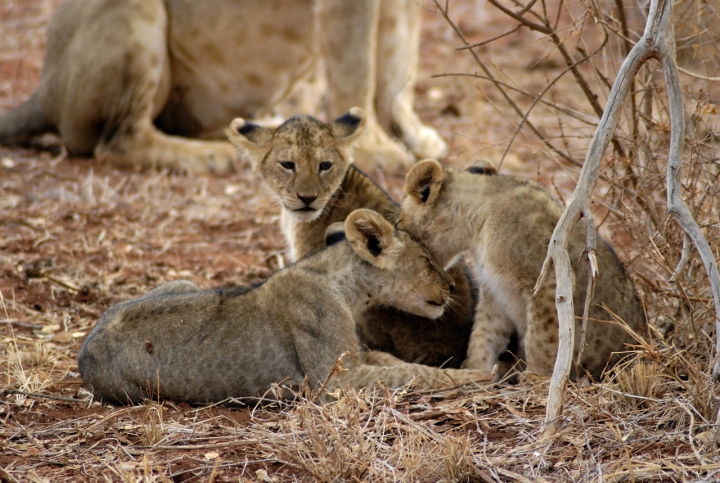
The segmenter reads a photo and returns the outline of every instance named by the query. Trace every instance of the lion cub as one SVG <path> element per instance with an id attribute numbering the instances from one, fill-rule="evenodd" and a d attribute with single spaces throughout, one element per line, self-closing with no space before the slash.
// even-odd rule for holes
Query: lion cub
<path id="1" fill-rule="evenodd" d="M 367 208 L 376 211 L 393 224 L 400 206 L 367 176 L 351 164 L 354 144 L 363 131 L 366 121 L 364 111 L 354 108 L 331 123 L 324 123 L 308 116 L 300 116 L 289 119 L 275 130 L 249 123 L 239 118 L 233 121 L 227 132 L 229 138 L 251 161 L 253 168 L 277 194 L 282 204 L 281 225 L 294 260 L 300 259 L 324 247 L 326 230 L 334 223 L 342 222 L 354 209 Z M 449 271 L 457 286 L 446 312 L 438 321 L 401 311 L 396 308 L 376 306 L 357 319 L 361 343 L 371 349 L 389 352 L 403 360 L 437 366 L 458 367 L 465 358 L 477 300 L 477 292 L 466 264 L 458 264 Z"/>
<path id="2" fill-rule="evenodd" d="M 358 210 L 349 215 L 344 225 L 347 241 L 333 245 L 273 275 L 260 286 L 202 291 L 188 281 L 167 283 L 138 299 L 116 304 L 104 314 L 81 348 L 78 363 L 85 384 L 99 398 L 121 403 L 135 403 L 145 398 L 157 396 L 172 400 L 196 403 L 216 402 L 230 398 L 263 396 L 276 382 L 295 389 L 307 378 L 310 388 L 318 390 L 331 371 L 338 357 L 347 352 L 343 362 L 346 369 L 330 386 L 340 383 L 358 387 L 371 387 L 379 381 L 394 389 L 417 378 L 419 388 L 438 388 L 480 379 L 479 371 L 452 369 L 445 370 L 398 361 L 388 354 L 361 352 L 355 329 L 355 319 L 371 304 L 390 304 L 424 317 L 438 318 L 449 300 L 453 281 L 422 246 L 405 233 L 396 231 L 381 215 L 369 210 Z"/>
<path id="3" fill-rule="evenodd" d="M 514 336 L 520 343 L 518 358 L 525 359 L 528 373 L 544 377 L 552 374 L 558 346 L 558 322 L 555 304 L 555 279 L 550 275 L 535 296 L 534 286 L 539 275 L 554 228 L 562 213 L 562 208 L 544 188 L 530 180 L 498 174 L 488 161 L 476 162 L 464 171 L 444 169 L 435 160 L 425 160 L 414 166 L 407 174 L 398 226 L 423 243 L 443 266 L 448 266 L 462 251 L 471 250 L 482 295 L 464 367 L 478 369 L 488 375 Z M 599 269 L 581 364 L 583 370 L 599 380 L 604 369 L 616 362 L 615 352 L 622 351 L 633 340 L 622 328 L 612 323 L 614 314 L 634 330 L 645 324 L 645 315 L 632 283 L 612 249 L 602 240 L 598 239 L 597 254 Z M 574 276 L 574 307 L 578 316 L 575 345 L 575 356 L 578 352 L 581 318 L 586 290 L 588 266 L 585 254 L 585 227 L 582 219 L 573 230 L 568 247 Z"/>

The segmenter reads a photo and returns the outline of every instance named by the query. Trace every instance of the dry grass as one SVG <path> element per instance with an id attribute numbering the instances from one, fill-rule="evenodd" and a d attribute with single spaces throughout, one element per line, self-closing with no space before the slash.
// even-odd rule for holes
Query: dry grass
<path id="1" fill-rule="evenodd" d="M 82 387 L 75 359 L 82 340 L 108 305 L 140 295 L 163 282 L 186 277 L 203 287 L 253 282 L 284 265 L 284 242 L 278 230 L 278 208 L 258 179 L 246 170 L 227 179 L 177 177 L 167 173 L 131 173 L 54 153 L 0 148 L 0 376 L 3 380 L 0 433 L 0 481 L 120 481 L 124 482 L 327 481 L 709 481 L 720 478 L 720 390 L 710 380 L 715 331 L 708 281 L 698 257 L 690 249 L 683 258 L 683 233 L 666 213 L 665 192 L 667 117 L 659 75 L 648 65 L 638 78 L 635 97 L 616 133 L 617 143 L 607 156 L 593 206 L 601 234 L 612 243 L 638 285 L 651 325 L 636 346 L 601 384 L 568 387 L 562 432 L 553 446 L 540 439 L 548 388 L 544 385 L 471 387 L 435 393 L 346 391 L 335 403 L 319 406 L 309 396 L 293 404 L 255 408 L 197 407 L 154 400 L 133 408 L 100 405 Z M 440 15 L 426 12 L 418 110 L 452 142 L 453 153 L 447 162 L 456 165 L 478 156 L 500 159 L 510 143 L 502 169 L 536 178 L 564 200 L 572 191 L 597 115 L 550 37 L 524 28 L 476 49 L 498 82 L 463 76 L 429 78 L 429 74 L 476 73 L 480 68 L 468 52 L 453 50 L 463 44 Z M 718 83 L 685 76 L 689 139 L 682 176 L 685 197 L 716 254 L 720 259 L 717 130 Z M 625 20 L 608 6 L 588 2 L 561 9 L 557 28 L 563 46 L 577 59 L 599 47 L 599 27 L 608 26 L 608 46 L 577 68 L 602 106 L 624 51 L 623 31 L 633 40 L 642 24 L 642 11 L 626 3 Z M 31 93 L 42 64 L 44 30 L 55 0 L 15 0 L 0 6 L 0 111 L 10 108 Z M 717 77 L 717 25 L 706 13 L 717 5 L 686 0 L 677 3 L 681 67 Z M 481 11 L 470 0 L 451 2 L 450 15 L 470 44 L 488 40 L 514 28 L 516 23 L 487 4 Z M 403 175 L 377 172 L 380 183 L 398 199 Z M 497 89 L 499 82 L 511 93 L 522 114 L 514 113 Z M 541 141 L 527 124 L 514 134 L 523 116 L 545 137 Z M 547 4 L 550 19 L 558 4 Z M 532 101 L 549 86 L 540 102 Z M 541 0 L 533 10 L 543 14 Z"/>

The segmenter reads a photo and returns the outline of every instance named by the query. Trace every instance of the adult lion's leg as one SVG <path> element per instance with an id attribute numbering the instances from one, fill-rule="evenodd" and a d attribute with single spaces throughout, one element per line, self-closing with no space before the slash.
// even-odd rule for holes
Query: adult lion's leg
<path id="1" fill-rule="evenodd" d="M 378 33 L 376 82 L 377 86 L 376 103 L 379 123 L 385 130 L 390 130 L 394 123 L 400 133 L 405 144 L 416 154 L 419 159 L 426 158 L 440 159 L 448 155 L 448 146 L 436 130 L 424 124 L 419 118 L 414 109 L 414 98 L 415 80 L 417 75 L 422 11 L 416 0 L 382 0 Z"/>
<path id="2" fill-rule="evenodd" d="M 48 49 L 39 95 L 42 110 L 56 125 L 70 153 L 84 155 L 94 153 L 97 159 L 117 165 L 166 168 L 179 171 L 198 173 L 213 171 L 220 174 L 227 172 L 232 166 L 235 152 L 229 143 L 188 140 L 167 136 L 154 127 L 152 120 L 161 110 L 167 99 L 171 88 L 170 67 L 167 49 L 167 14 L 163 0 L 91 0 L 83 2 L 70 0 L 59 12 L 51 27 Z"/>
<path id="3" fill-rule="evenodd" d="M 410 159 L 408 155 L 398 144 L 393 141 L 378 123 L 375 108 L 375 93 L 377 38 L 380 4 L 380 0 L 357 1 L 353 0 L 320 0 L 318 4 L 319 16 L 319 35 L 321 50 L 323 55 L 328 83 L 327 101 L 330 118 L 336 118 L 349 110 L 352 106 L 359 106 L 365 110 L 367 117 L 365 132 L 354 154 L 355 163 L 363 169 L 370 170 L 380 167 L 395 169 L 409 164 Z"/>
<path id="4" fill-rule="evenodd" d="M 235 152 L 231 144 L 220 141 L 207 141 L 190 139 L 167 135 L 157 130 L 151 122 L 142 120 L 128 126 L 124 124 L 108 142 L 100 141 L 95 150 L 95 158 L 100 161 L 123 167 L 132 167 L 139 166 L 143 168 L 168 169 L 175 172 L 190 174 L 200 174 L 211 173 L 217 175 L 226 175 L 234 170 Z"/>
<path id="5" fill-rule="evenodd" d="M 171 85 L 169 60 L 167 50 L 167 16 L 163 2 L 153 1 L 157 9 L 157 16 L 141 18 L 137 13 L 133 14 L 133 26 L 127 33 L 129 39 L 124 42 L 128 47 L 121 62 L 122 70 L 119 74 L 130 80 L 122 91 L 113 91 L 111 95 L 118 101 L 111 107 L 110 130 L 106 129 L 95 150 L 96 158 L 116 165 L 166 168 L 175 171 L 197 174 L 210 172 L 221 175 L 232 170 L 235 157 L 234 147 L 227 142 L 194 140 L 167 135 L 157 130 L 151 121 L 161 110 L 167 100 Z"/>

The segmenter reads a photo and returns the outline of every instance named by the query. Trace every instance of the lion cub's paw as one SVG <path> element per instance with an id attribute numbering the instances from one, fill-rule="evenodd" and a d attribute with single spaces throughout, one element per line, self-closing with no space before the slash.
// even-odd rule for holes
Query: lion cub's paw
<path id="1" fill-rule="evenodd" d="M 539 385 L 544 384 L 550 381 L 552 375 L 542 375 L 535 373 L 526 371 L 519 374 L 518 379 L 519 384 L 523 386 L 535 386 Z"/>
<path id="2" fill-rule="evenodd" d="M 460 385 L 472 383 L 481 383 L 492 382 L 493 376 L 488 374 L 484 371 L 472 369 L 447 369 L 443 370 L 448 379 L 449 377 L 454 385 Z"/>
<path id="3" fill-rule="evenodd" d="M 379 351 L 369 351 L 362 354 L 361 356 L 364 363 L 367 364 L 379 366 L 389 366 L 400 365 L 404 363 L 403 361 L 388 353 Z"/>

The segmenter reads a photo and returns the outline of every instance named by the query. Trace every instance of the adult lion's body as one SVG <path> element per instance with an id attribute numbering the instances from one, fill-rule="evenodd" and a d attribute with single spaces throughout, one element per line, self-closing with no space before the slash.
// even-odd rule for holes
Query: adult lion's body
<path id="1" fill-rule="evenodd" d="M 387 0 L 381 7 L 373 2 L 292 1 L 270 0 L 214 0 L 199 2 L 183 0 L 68 0 L 57 12 L 50 25 L 47 55 L 38 90 L 23 106 L 0 117 L 0 143 L 23 143 L 35 134 L 57 130 L 71 154 L 95 156 L 117 164 L 167 167 L 192 172 L 228 172 L 234 159 L 233 147 L 224 142 L 192 140 L 167 135 L 197 138 L 219 138 L 230 119 L 239 116 L 254 118 L 268 114 L 314 67 L 322 54 L 328 70 L 328 108 L 332 116 L 358 104 L 373 112 L 372 105 L 378 103 L 379 122 L 373 115 L 371 132 L 360 149 L 370 163 L 392 162 L 405 155 L 383 134 L 393 121 L 398 122 L 409 145 L 419 151 L 443 151 L 446 147 L 437 134 L 421 124 L 412 110 L 412 74 L 417 54 L 403 62 L 407 69 L 389 68 L 406 49 L 417 49 L 418 7 L 409 1 Z M 380 19 L 391 16 L 392 6 L 406 17 L 395 19 L 408 24 L 410 29 L 396 28 Z M 377 50 L 394 42 L 399 45 L 376 58 Z M 316 30 L 316 20 L 324 23 Z"/>

